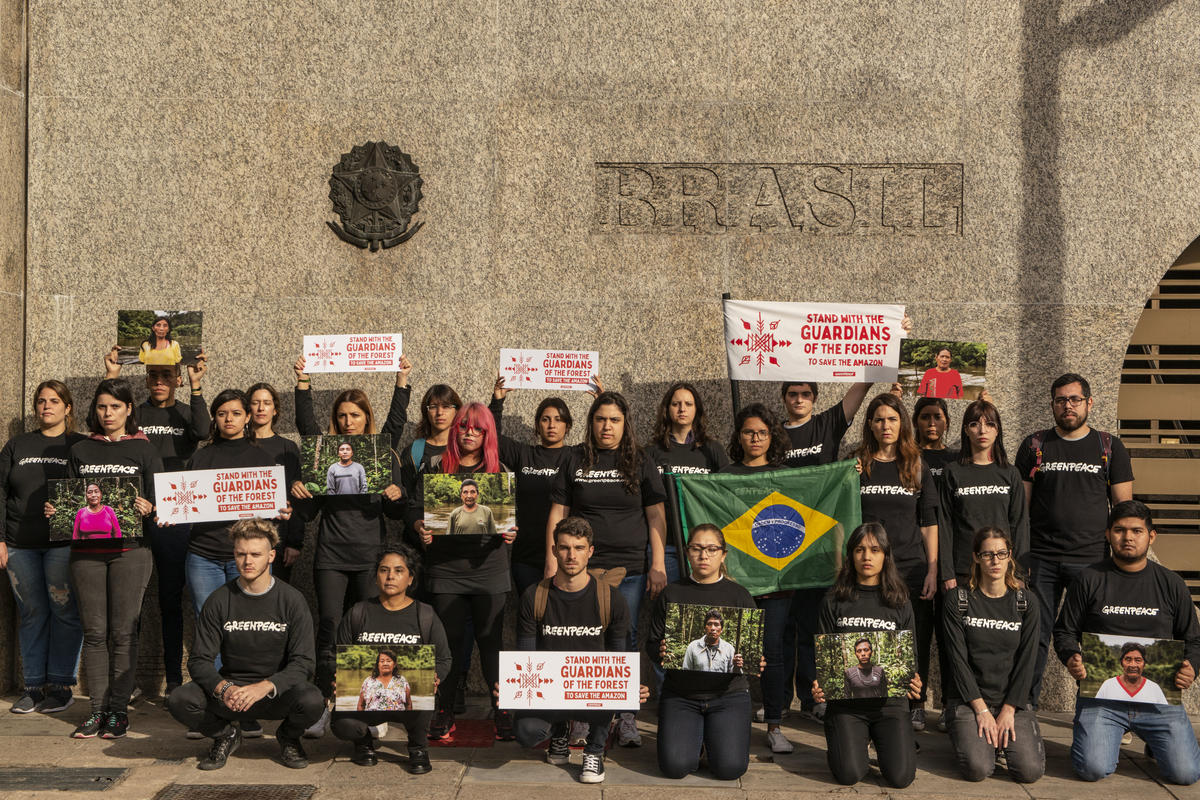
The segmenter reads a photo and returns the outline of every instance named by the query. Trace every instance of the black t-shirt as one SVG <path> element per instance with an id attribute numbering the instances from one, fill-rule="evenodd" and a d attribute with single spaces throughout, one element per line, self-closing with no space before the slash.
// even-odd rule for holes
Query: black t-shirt
<path id="1" fill-rule="evenodd" d="M 1123 571 L 1109 558 L 1085 568 L 1068 589 L 1054 628 L 1054 647 L 1064 664 L 1074 653 L 1080 652 L 1081 633 L 1124 635 L 1137 637 L 1181 640 L 1185 642 L 1185 658 L 1193 665 L 1200 664 L 1200 626 L 1187 584 L 1178 574 L 1154 562 L 1148 562 L 1142 570 L 1132 573 Z"/>
<path id="2" fill-rule="evenodd" d="M 911 603 L 907 601 L 899 608 L 890 607 L 883 602 L 879 587 L 858 585 L 854 597 L 846 601 L 839 601 L 832 590 L 825 596 L 818 614 L 818 633 L 860 633 L 884 630 L 894 632 L 914 630 L 914 617 Z M 840 704 L 845 703 L 853 706 L 889 704 L 907 706 L 908 701 L 903 698 L 871 699 L 832 701 Z"/>
<path id="3" fill-rule="evenodd" d="M 1037 460 L 1032 445 L 1032 435 L 1023 440 L 1014 463 L 1024 481 L 1033 481 L 1029 513 L 1030 531 L 1030 552 L 1038 558 L 1073 563 L 1091 563 L 1103 557 L 1105 552 L 1104 532 L 1110 507 L 1109 485 L 1133 481 L 1133 473 L 1130 458 L 1124 444 L 1115 435 L 1111 439 L 1112 451 L 1108 461 L 1106 481 L 1102 441 L 1098 431 L 1092 430 L 1079 440 L 1064 440 L 1052 429 L 1045 433 L 1041 465 L 1030 479 Z"/>
<path id="4" fill-rule="evenodd" d="M 70 447 L 68 458 L 68 472 L 71 477 L 119 477 L 136 479 L 140 485 L 140 496 L 147 499 L 154 498 L 154 475 L 163 470 L 162 461 L 156 449 L 141 433 L 115 442 L 91 438 L 82 439 Z M 98 539 L 89 541 L 72 541 L 72 547 L 81 550 L 113 551 L 114 547 L 111 540 Z M 151 516 L 143 520 L 143 535 L 153 536 L 158 529 Z M 118 549 L 129 549 L 139 546 L 139 539 L 121 539 Z"/>
<path id="5" fill-rule="evenodd" d="M 275 462 L 269 453 L 254 441 L 243 438 L 234 440 L 220 439 L 198 450 L 189 460 L 187 470 L 222 469 L 237 469 L 274 466 Z M 233 561 L 233 550 L 229 532 L 231 521 L 194 523 L 190 528 L 188 550 L 200 556 L 215 561 Z"/>
<path id="6" fill-rule="evenodd" d="M 1019 472 L 1013 465 L 1002 467 L 995 463 L 983 465 L 952 462 L 947 465 L 940 482 L 939 553 L 942 581 L 969 573 L 972 563 L 972 549 L 975 532 L 984 527 L 996 527 L 1009 533 L 1013 540 L 1016 558 L 1023 558 L 1028 551 L 1029 532 L 1023 485 Z"/>
<path id="7" fill-rule="evenodd" d="M 922 459 L 934 478 L 935 482 L 940 482 L 944 472 L 944 468 L 958 459 L 960 451 L 948 448 L 938 450 L 930 449 L 921 449 Z"/>
<path id="8" fill-rule="evenodd" d="M 547 523 L 550 511 L 553 486 L 574 447 L 549 448 L 518 442 L 503 436 L 500 440 L 500 459 L 516 474 L 516 494 L 518 535 L 512 546 L 512 560 L 540 568 L 546 561 Z"/>
<path id="9" fill-rule="evenodd" d="M 792 467 L 810 466 L 836 462 L 842 439 L 851 424 L 846 420 L 841 401 L 833 406 L 818 414 L 812 415 L 806 423 L 796 427 L 784 426 L 790 442 L 784 461 L 785 466 Z"/>
<path id="10" fill-rule="evenodd" d="M 289 502 L 294 502 L 290 494 L 290 488 L 300 477 L 300 459 L 298 446 L 288 438 L 276 434 L 270 437 L 254 439 L 258 446 L 272 458 L 273 463 L 284 467 Z M 304 515 L 294 513 L 288 521 L 277 523 L 282 546 L 299 550 L 303 548 L 305 535 Z"/>
<path id="11" fill-rule="evenodd" d="M 195 626 L 195 640 L 188 659 L 188 669 L 192 679 L 210 695 L 224 678 L 245 686 L 263 680 L 271 680 L 280 695 L 311 680 L 315 661 L 312 614 L 299 591 L 280 580 L 273 579 L 270 590 L 260 595 L 246 594 L 235 579 L 215 590 L 205 602 Z M 222 663 L 219 673 L 214 662 L 219 655 Z"/>
<path id="12" fill-rule="evenodd" d="M 1010 589 L 1000 598 L 991 598 L 978 591 L 961 587 L 946 594 L 943 611 L 944 636 L 958 697 L 966 703 L 982 698 L 990 707 L 1006 703 L 1020 710 L 1033 701 L 1031 696 L 1040 626 L 1040 614 L 1037 597 L 1027 589 L 1022 592 L 1027 604 L 1025 614 L 1020 613 L 1017 592 Z M 967 596 L 966 614 L 959 609 L 959 591 Z"/>
<path id="13" fill-rule="evenodd" d="M 593 568 L 625 567 L 628 575 L 644 574 L 649 531 L 643 508 L 665 502 L 662 479 L 652 459 L 642 456 L 637 493 L 627 492 L 618 469 L 619 452 L 615 450 L 598 451 L 596 465 L 584 472 L 582 451 L 572 451 L 552 491 L 552 502 L 568 507 L 570 515 L 584 517 L 593 527 L 595 552 L 590 562 Z"/>
<path id="14" fill-rule="evenodd" d="M 644 652 L 653 663 L 660 664 L 660 646 L 665 634 L 665 623 L 668 605 L 674 603 L 730 607 L 755 608 L 755 604 L 747 589 L 727 578 L 708 584 L 697 583 L 688 576 L 668 586 L 660 594 L 653 607 Z M 744 673 L 713 673 L 688 670 L 666 670 L 663 688 L 673 694 L 695 700 L 704 700 L 732 693 L 748 691 L 747 674 L 758 674 L 758 664 L 744 663 Z"/>
<path id="15" fill-rule="evenodd" d="M 492 534 L 435 535 L 431 544 L 426 547 L 426 586 L 430 592 L 450 594 L 503 594 L 511 590 L 510 559 L 511 545 L 506 544 L 500 535 Z M 461 469 L 462 473 L 483 472 L 482 469 Z M 509 471 L 506 465 L 502 463 L 499 471 Z"/>
<path id="16" fill-rule="evenodd" d="M 730 462 L 718 472 L 730 474 L 744 475 L 775 471 L 784 468 L 783 465 L 767 464 L 756 466 L 748 466 L 740 462 Z"/>
<path id="17" fill-rule="evenodd" d="M 686 536 L 679 514 L 678 493 L 673 475 L 709 474 L 719 471 L 730 462 L 727 453 L 715 442 L 710 440 L 699 446 L 689 443 L 681 444 L 670 438 L 670 448 L 665 448 L 657 441 L 649 447 L 647 451 L 663 476 L 663 487 L 667 500 L 664 505 L 667 528 L 667 544 L 682 549 Z"/>
<path id="18" fill-rule="evenodd" d="M 8 441 L 0 452 L 0 512 L 3 522 L 4 540 L 10 548 L 40 548 L 70 545 L 69 541 L 49 541 L 49 520 L 45 517 L 43 508 L 48 499 L 48 480 L 68 478 L 68 455 L 70 447 L 86 437 L 74 432 L 52 437 L 44 436 L 39 430 L 18 435 Z"/>
<path id="19" fill-rule="evenodd" d="M 431 606 L 415 601 L 399 611 L 392 611 L 383 607 L 378 597 L 356 603 L 343 617 L 338 627 L 335 642 L 340 645 L 364 644 L 375 645 L 433 645 L 435 649 L 435 665 L 438 678 L 443 681 L 451 668 L 452 652 L 442 623 Z M 329 674 L 334 672 L 330 664 Z"/>
<path id="20" fill-rule="evenodd" d="M 537 583 L 528 587 L 521 598 L 517 634 L 517 647 L 522 650 L 571 651 L 628 651 L 630 620 L 628 606 L 617 588 L 605 585 L 604 589 L 610 592 L 610 621 L 607 628 L 602 628 L 597 596 L 598 582 L 592 577 L 584 589 L 573 592 L 562 591 L 551 580 L 545 612 L 540 622 L 535 617 Z"/>
<path id="21" fill-rule="evenodd" d="M 192 394 L 187 405 L 176 402 L 170 406 L 159 408 L 147 401 L 138 407 L 137 415 L 141 429 L 162 458 L 165 471 L 184 470 L 186 461 L 195 451 L 199 443 L 210 435 L 211 418 L 202 394 Z"/>
<path id="22" fill-rule="evenodd" d="M 860 496 L 863 522 L 874 521 L 883 524 L 890 540 L 892 555 L 899 573 L 911 589 L 922 587 L 928 568 L 928 558 L 920 527 L 937 525 L 938 495 L 929 469 L 922 464 L 921 477 L 921 490 L 916 492 L 903 486 L 900 480 L 898 461 L 883 462 L 875 461 L 871 466 L 870 476 L 864 470 L 860 477 Z"/>

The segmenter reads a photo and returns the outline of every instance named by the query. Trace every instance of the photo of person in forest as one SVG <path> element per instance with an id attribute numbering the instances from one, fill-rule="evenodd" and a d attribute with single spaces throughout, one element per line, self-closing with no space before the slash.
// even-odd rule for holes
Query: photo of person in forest
<path id="1" fill-rule="evenodd" d="M 137 310 L 119 310 L 117 325 L 117 363 L 123 365 L 140 363 L 148 366 L 195 365 L 202 350 L 202 311 Z"/>
<path id="2" fill-rule="evenodd" d="M 435 535 L 496 535 L 514 528 L 516 524 L 515 474 L 510 472 L 486 473 L 471 473 L 462 472 L 454 474 L 427 474 L 422 476 L 423 491 L 424 522 L 426 531 Z"/>
<path id="3" fill-rule="evenodd" d="M 301 482 L 311 495 L 363 495 L 380 493 L 393 482 L 391 473 L 392 455 L 387 436 L 383 434 L 319 434 L 300 437 Z"/>
<path id="4" fill-rule="evenodd" d="M 746 664 L 757 665 L 761 659 L 763 626 L 761 609 L 669 603 L 667 607 L 664 628 L 662 668 L 669 669 L 742 674 Z M 746 674 L 757 676 L 757 670 L 752 668 Z"/>
<path id="5" fill-rule="evenodd" d="M 985 388 L 987 345 L 983 343 L 915 339 L 905 338 L 901 343 L 898 378 L 906 393 L 911 392 L 921 397 L 976 400 Z"/>
<path id="6" fill-rule="evenodd" d="M 431 645 L 404 645 L 394 644 L 378 645 L 356 644 L 337 646 L 335 681 L 335 710 L 339 712 L 362 712 L 362 719 L 372 719 L 372 713 L 432 710 L 435 705 L 433 696 L 436 685 L 435 648 Z"/>
<path id="7" fill-rule="evenodd" d="M 884 631 L 819 634 L 815 638 L 818 679 L 827 700 L 849 700 L 906 696 L 915 670 L 915 658 L 912 631 Z"/>
<path id="8" fill-rule="evenodd" d="M 460 498 L 463 503 L 452 511 L 449 518 L 448 533 L 453 534 L 496 534 L 497 530 L 493 513 L 489 507 L 479 504 L 479 486 L 474 478 L 463 479 L 460 489 Z"/>
<path id="9" fill-rule="evenodd" d="M 143 533 L 141 520 L 133 503 L 140 493 L 140 481 L 134 478 L 104 477 L 86 479 L 78 478 L 53 480 L 49 482 L 49 503 L 55 510 L 49 521 L 51 541 L 62 541 L 141 537 Z"/>
<path id="10" fill-rule="evenodd" d="M 1184 642 L 1176 640 L 1145 638 L 1132 638 L 1126 635 L 1096 634 L 1084 632 L 1081 638 L 1082 655 L 1086 669 L 1086 677 L 1079 682 L 1080 696 L 1098 699 L 1165 705 L 1182 703 L 1182 694 L 1175 684 L 1174 676 L 1184 659 Z"/>

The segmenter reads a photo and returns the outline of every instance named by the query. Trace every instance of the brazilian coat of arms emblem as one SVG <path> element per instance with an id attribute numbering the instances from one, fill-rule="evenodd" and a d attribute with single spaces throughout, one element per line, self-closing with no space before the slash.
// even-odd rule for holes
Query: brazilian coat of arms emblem
<path id="1" fill-rule="evenodd" d="M 369 141 L 342 155 L 329 180 L 331 200 L 342 224 L 329 221 L 328 226 L 344 241 L 373 251 L 398 245 L 408 240 L 424 225 L 423 221 L 409 227 L 422 196 L 422 179 L 410 156 L 384 142 Z"/>

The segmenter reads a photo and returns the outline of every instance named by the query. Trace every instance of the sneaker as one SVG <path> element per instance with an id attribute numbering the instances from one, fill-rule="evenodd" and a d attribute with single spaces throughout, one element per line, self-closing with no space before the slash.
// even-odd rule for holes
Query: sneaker
<path id="1" fill-rule="evenodd" d="M 117 739 L 125 736 L 129 726 L 127 712 L 114 712 L 109 713 L 103 728 L 100 733 L 101 738 L 108 739 Z"/>
<path id="2" fill-rule="evenodd" d="M 590 724 L 585 722 L 571 721 L 568 736 L 568 742 L 570 747 L 584 747 L 590 732 Z"/>
<path id="3" fill-rule="evenodd" d="M 207 738 L 200 731 L 192 729 L 188 729 L 186 733 L 186 739 L 197 740 Z"/>
<path id="4" fill-rule="evenodd" d="M 943 708 L 940 715 L 936 726 L 938 731 L 944 733 L 948 733 L 950 721 L 949 715 L 949 711 L 947 708 Z"/>
<path id="5" fill-rule="evenodd" d="M 355 742 L 351 761 L 360 766 L 375 766 L 378 762 L 378 758 L 374 749 L 374 740 L 370 735 L 364 739 Z"/>
<path id="6" fill-rule="evenodd" d="M 372 725 L 368 726 L 368 731 L 373 738 L 381 740 L 387 735 L 389 729 L 387 722 L 383 722 L 376 725 Z"/>
<path id="7" fill-rule="evenodd" d="M 926 727 L 926 717 L 925 710 L 922 706 L 911 710 L 911 715 L 910 713 L 912 727 L 914 731 L 923 731 Z"/>
<path id="8" fill-rule="evenodd" d="M 794 749 L 793 745 L 785 736 L 782 732 L 781 728 L 768 729 L 767 736 L 769 746 L 772 753 L 781 754 L 792 753 Z"/>
<path id="9" fill-rule="evenodd" d="M 587 784 L 595 784 L 603 782 L 605 777 L 604 766 L 604 759 L 602 754 L 598 754 L 584 753 L 582 771 L 580 775 L 580 782 Z"/>
<path id="10" fill-rule="evenodd" d="M 427 748 L 409 748 L 409 760 L 408 771 L 412 774 L 426 774 L 432 770 Z"/>
<path id="11" fill-rule="evenodd" d="M 11 706 L 10 711 L 14 713 L 25 714 L 35 711 L 37 706 L 44 701 L 45 697 L 41 689 L 26 687 L 22 696 Z"/>
<path id="12" fill-rule="evenodd" d="M 755 722 L 761 723 L 765 721 L 765 708 L 760 707 L 755 711 L 754 718 Z"/>
<path id="13" fill-rule="evenodd" d="M 445 709 L 440 709 L 436 711 L 434 719 L 431 721 L 428 733 L 428 739 L 439 740 L 445 738 L 453 733 L 456 727 L 454 713 Z"/>
<path id="14" fill-rule="evenodd" d="M 495 739 L 498 741 L 511 741 L 515 740 L 515 734 L 513 728 L 513 717 L 511 712 L 506 710 L 496 710 L 494 721 L 495 727 Z"/>
<path id="15" fill-rule="evenodd" d="M 59 686 L 52 686 L 45 694 L 43 699 L 37 706 L 35 710 L 41 713 L 56 713 L 64 710 L 73 704 L 74 700 L 71 687 Z"/>
<path id="16" fill-rule="evenodd" d="M 1126 731 L 1123 735 L 1121 739 L 1121 744 L 1124 745 L 1132 744 L 1132 732 Z"/>
<path id="17" fill-rule="evenodd" d="M 240 728 L 241 734 L 243 739 L 261 738 L 263 735 L 263 729 L 260 723 L 256 720 L 245 720 L 240 723 Z"/>
<path id="18" fill-rule="evenodd" d="M 299 769 L 306 768 L 309 764 L 307 757 L 300 740 L 291 740 L 279 738 L 277 734 L 277 739 L 280 745 L 280 761 L 285 766 L 294 769 Z"/>
<path id="19" fill-rule="evenodd" d="M 229 756 L 233 754 L 240 746 L 243 735 L 237 726 L 230 726 L 230 732 L 225 735 L 214 737 L 212 745 L 207 756 L 198 762 L 197 768 L 206 771 L 216 770 L 224 767 Z"/>
<path id="20" fill-rule="evenodd" d="M 545 756 L 547 763 L 554 765 L 563 765 L 569 763 L 570 747 L 568 729 L 565 725 L 561 726 L 556 725 L 552 733 Z"/>
<path id="21" fill-rule="evenodd" d="M 330 711 L 328 706 L 326 706 L 319 720 L 303 732 L 303 738 L 318 739 L 323 737 L 330 720 Z"/>
<path id="22" fill-rule="evenodd" d="M 643 742 L 637 727 L 635 716 L 632 712 L 621 712 L 618 724 L 618 744 L 623 747 L 640 747 Z M 603 767 L 601 764 L 600 771 L 600 778 L 592 782 L 599 782 L 603 780 Z"/>
<path id="23" fill-rule="evenodd" d="M 108 716 L 107 712 L 97 711 L 93 711 L 71 734 L 72 738 L 83 739 L 95 738 L 104 726 Z"/>

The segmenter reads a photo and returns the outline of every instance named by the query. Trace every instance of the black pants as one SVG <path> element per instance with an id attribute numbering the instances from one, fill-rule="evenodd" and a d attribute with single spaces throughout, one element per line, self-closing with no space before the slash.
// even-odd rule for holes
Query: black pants
<path id="1" fill-rule="evenodd" d="M 373 712 L 370 722 L 344 714 L 334 713 L 331 720 L 331 730 L 338 739 L 355 742 L 365 739 L 369 734 L 369 725 L 377 725 L 382 722 L 395 722 L 405 726 L 408 740 L 407 745 L 409 749 L 427 748 L 427 732 L 433 717 L 433 711 L 407 711 L 405 712 Z"/>
<path id="2" fill-rule="evenodd" d="M 316 637 L 317 663 L 316 685 L 326 697 L 331 697 L 334 675 L 330 668 L 335 662 L 334 649 L 336 630 L 347 607 L 373 596 L 377 593 L 374 570 L 345 570 L 316 568 L 314 572 L 314 587 L 317 599 L 318 615 L 318 625 Z"/>
<path id="3" fill-rule="evenodd" d="M 869 741 L 873 741 L 877 751 L 879 768 L 886 785 L 898 788 L 906 787 L 914 780 L 916 764 L 915 742 L 907 702 L 902 699 L 885 700 L 832 701 L 828 704 L 824 724 L 827 746 L 827 761 L 835 780 L 844 785 L 854 785 L 865 777 L 869 768 L 867 748 Z"/>
<path id="4" fill-rule="evenodd" d="M 191 525 L 176 525 L 155 530 L 150 542 L 154 565 L 158 577 L 157 586 L 157 597 L 161 623 L 164 670 L 166 683 L 182 684 L 183 633 L 182 596 L 186 578 L 185 568 Z"/>
<path id="5" fill-rule="evenodd" d="M 570 720 L 589 724 L 589 733 L 584 749 L 584 753 L 600 755 L 604 752 L 613 716 L 612 711 L 545 711 L 515 712 L 514 717 L 514 733 L 517 741 L 522 747 L 532 748 L 550 739 L 557 725 L 564 734 Z"/>
<path id="6" fill-rule="evenodd" d="M 752 710 L 749 691 L 737 692 L 706 700 L 689 699 L 665 690 L 659 700 L 659 730 L 670 734 L 658 737 L 657 750 L 659 769 L 668 778 L 678 779 L 698 770 L 701 747 L 706 748 L 709 767 L 719 780 L 738 780 L 748 769 Z"/>
<path id="7" fill-rule="evenodd" d="M 438 593 L 431 595 L 431 601 L 452 643 L 455 643 L 456 633 L 465 630 L 469 619 L 475 631 L 475 640 L 480 652 L 480 661 L 486 685 L 492 688 L 499 680 L 499 653 L 503 646 L 503 612 L 508 594 L 477 594 L 467 595 Z M 462 658 L 458 647 L 452 647 L 454 654 L 451 669 L 445 680 L 440 682 L 437 696 L 438 708 L 452 709 L 455 694 L 461 678 L 465 676 L 470 666 L 469 661 Z"/>
<path id="8" fill-rule="evenodd" d="M 306 729 L 315 723 L 321 716 L 325 706 L 323 698 L 315 686 L 306 683 L 286 691 L 273 698 L 265 697 L 243 712 L 235 712 L 194 682 L 189 682 L 173 692 L 168 698 L 166 705 L 172 716 L 190 730 L 195 730 L 211 738 L 227 732 L 230 721 L 261 720 L 282 720 L 275 737 L 281 740 L 298 740 Z"/>

